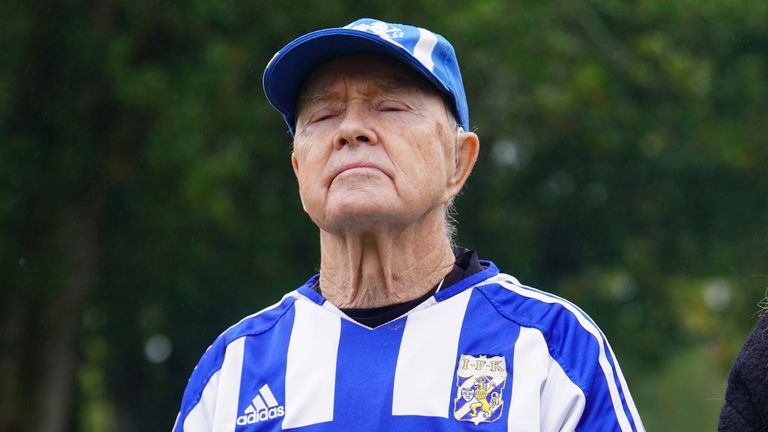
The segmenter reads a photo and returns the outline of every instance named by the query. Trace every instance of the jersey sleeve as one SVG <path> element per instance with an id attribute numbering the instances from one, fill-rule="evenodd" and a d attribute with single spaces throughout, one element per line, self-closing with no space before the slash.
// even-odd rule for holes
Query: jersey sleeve
<path id="1" fill-rule="evenodd" d="M 173 428 L 173 432 L 200 432 L 213 430 L 213 425 L 218 389 L 219 379 L 224 358 L 225 348 L 222 338 L 218 338 L 206 351 L 192 373 L 183 395 L 181 408 Z"/>
<path id="2" fill-rule="evenodd" d="M 552 400 L 557 402 L 550 405 L 554 412 L 544 414 L 550 422 L 554 422 L 548 430 L 609 431 L 636 432 L 644 430 L 625 380 L 613 353 L 604 335 L 588 317 L 576 308 L 573 315 L 553 328 L 551 340 L 552 344 L 550 351 L 554 362 L 549 369 L 547 386 L 554 388 Z M 554 426 L 560 421 L 559 428 Z"/>
<path id="3" fill-rule="evenodd" d="M 575 431 L 584 411 L 586 397 L 582 389 L 573 383 L 557 361 L 550 357 L 548 362 L 546 380 L 541 392 L 541 404 L 543 408 L 540 418 L 540 431 Z"/>

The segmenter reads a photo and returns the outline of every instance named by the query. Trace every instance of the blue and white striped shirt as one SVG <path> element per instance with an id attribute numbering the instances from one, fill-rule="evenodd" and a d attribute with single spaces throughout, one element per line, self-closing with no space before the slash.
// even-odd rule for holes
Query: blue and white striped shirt
<path id="1" fill-rule="evenodd" d="M 414 430 L 441 431 L 487 430 L 492 431 L 644 431 L 642 424 L 618 364 L 605 336 L 587 315 L 571 303 L 553 295 L 521 285 L 514 277 L 500 273 L 494 264 L 484 260 L 484 270 L 438 292 L 434 296 L 397 319 L 373 329 L 351 320 L 313 289 L 317 276 L 270 308 L 245 318 L 222 334 L 205 353 L 189 379 L 175 427 L 175 432 L 218 431 L 410 431 Z"/>

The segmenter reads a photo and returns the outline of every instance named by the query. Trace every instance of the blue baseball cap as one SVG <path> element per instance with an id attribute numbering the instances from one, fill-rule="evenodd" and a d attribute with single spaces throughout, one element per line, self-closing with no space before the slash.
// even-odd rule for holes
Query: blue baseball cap
<path id="1" fill-rule="evenodd" d="M 388 56 L 408 66 L 428 79 L 450 101 L 452 110 L 458 122 L 465 130 L 469 130 L 468 106 L 456 54 L 451 44 L 442 36 L 425 29 L 407 25 L 387 23 L 376 19 L 363 18 L 342 27 L 325 29 L 312 32 L 295 39 L 275 54 L 266 67 L 263 78 L 263 87 L 268 100 L 283 116 L 290 129 L 291 134 L 295 134 L 296 108 L 298 94 L 304 82 L 313 71 L 322 64 L 332 59 L 343 56 L 368 53 Z"/>

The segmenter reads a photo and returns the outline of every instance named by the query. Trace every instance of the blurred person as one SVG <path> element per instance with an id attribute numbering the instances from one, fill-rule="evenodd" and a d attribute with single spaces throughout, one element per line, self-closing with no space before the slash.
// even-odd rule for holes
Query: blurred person
<path id="1" fill-rule="evenodd" d="M 268 100 L 283 116 L 293 137 L 292 164 L 304 210 L 320 231 L 320 272 L 272 307 L 243 319 L 216 339 L 195 368 L 185 391 L 174 431 L 389 431 L 398 430 L 455 431 L 481 428 L 500 431 L 636 431 L 644 429 L 618 363 L 603 333 L 583 311 L 560 297 L 525 286 L 471 250 L 453 245 L 452 203 L 472 171 L 479 153 L 479 137 L 470 130 L 467 103 L 455 50 L 444 37 L 422 28 L 362 18 L 344 27 L 319 30 L 300 37 L 279 50 L 266 67 L 263 83 Z"/>
<path id="2" fill-rule="evenodd" d="M 722 432 L 755 432 L 768 431 L 768 314 L 764 314 L 756 324 L 733 364 L 728 379 L 724 405 L 721 411 L 718 430 Z"/>

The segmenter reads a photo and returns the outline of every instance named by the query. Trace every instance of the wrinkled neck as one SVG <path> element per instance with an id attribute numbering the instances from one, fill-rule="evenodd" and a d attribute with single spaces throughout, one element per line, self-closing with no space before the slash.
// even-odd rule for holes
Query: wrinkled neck
<path id="1" fill-rule="evenodd" d="M 334 234 L 321 230 L 321 256 L 320 287 L 324 296 L 339 308 L 366 308 L 379 307 L 412 300 L 421 296 L 442 280 L 451 270 L 455 259 L 440 216 L 437 220 L 427 220 L 401 227 L 385 226 Z"/>

